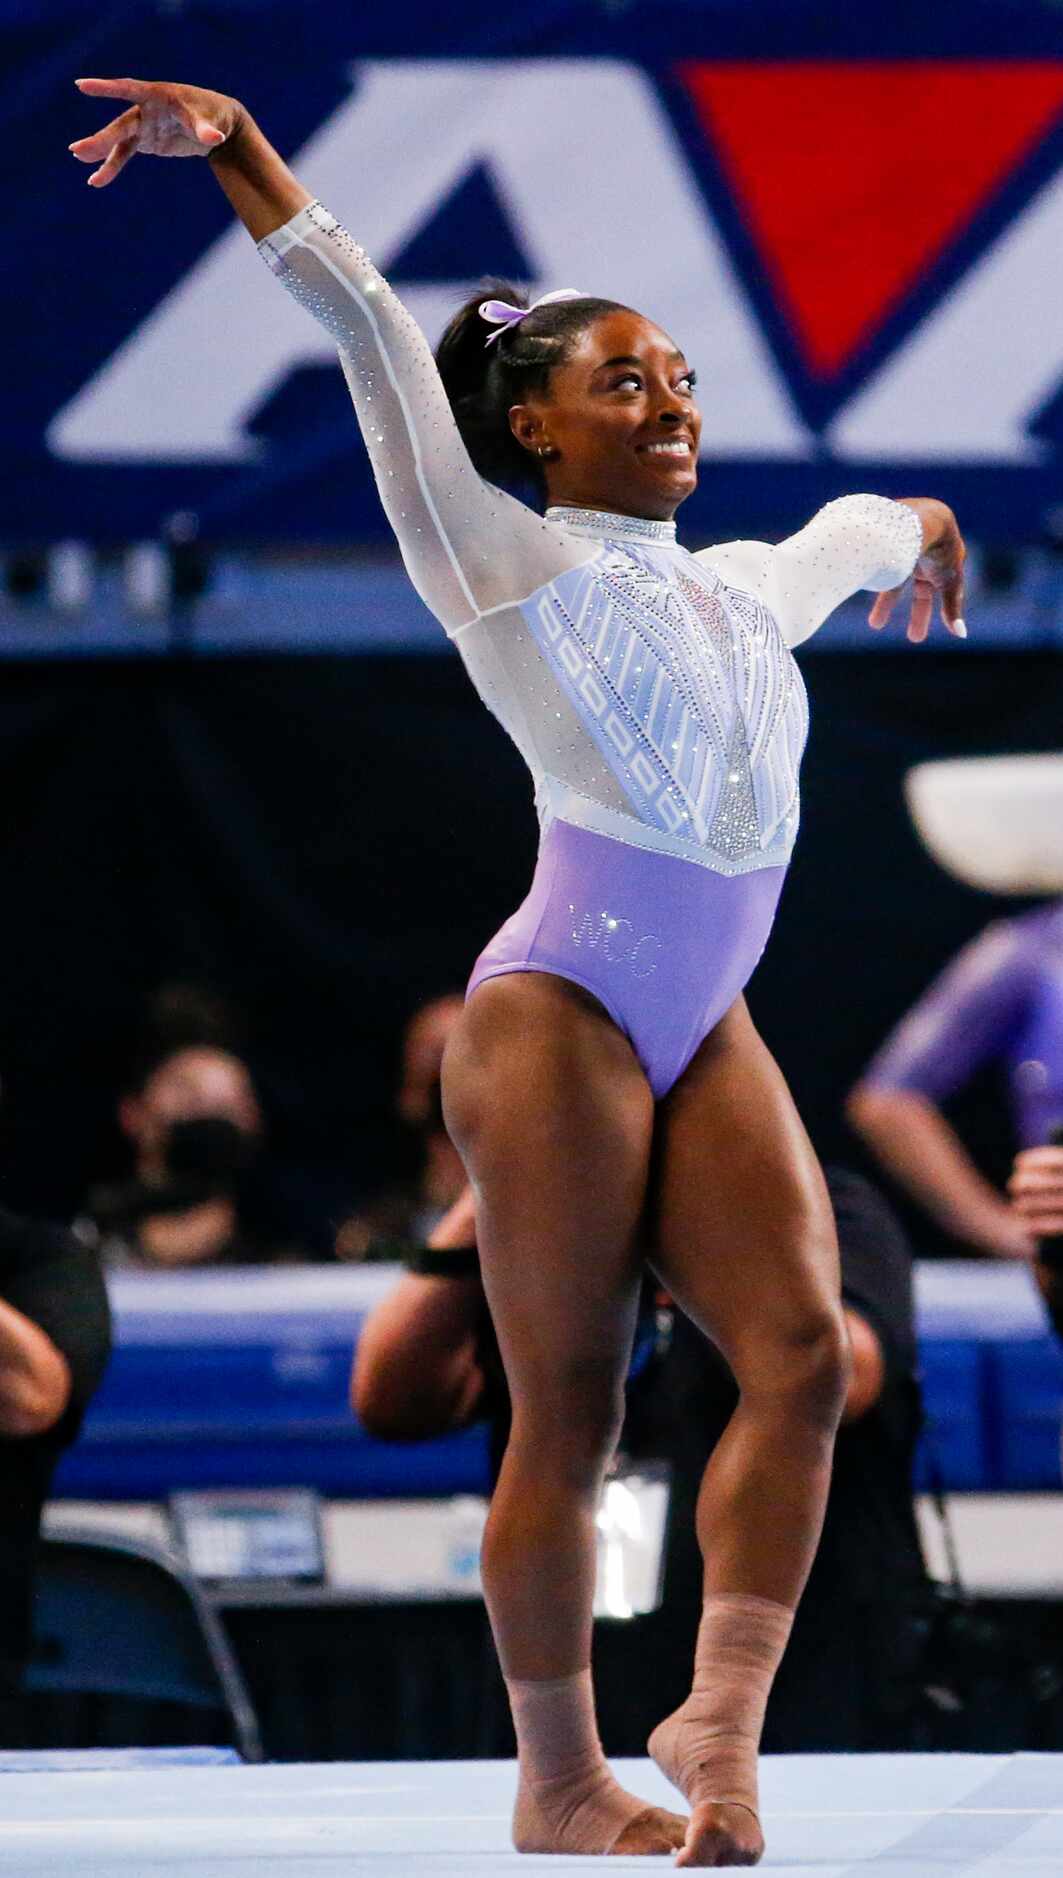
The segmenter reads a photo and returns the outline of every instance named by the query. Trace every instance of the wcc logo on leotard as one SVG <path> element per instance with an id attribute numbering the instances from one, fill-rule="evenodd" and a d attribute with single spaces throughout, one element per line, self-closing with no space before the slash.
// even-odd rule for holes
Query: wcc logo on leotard
<path id="1" fill-rule="evenodd" d="M 594 913 L 578 909 L 574 903 L 569 903 L 572 942 L 576 947 L 585 948 L 604 958 L 610 963 L 626 966 L 635 978 L 646 978 L 656 973 L 665 942 L 658 934 L 646 933 L 639 936 L 632 922 L 624 917 L 613 915 L 606 908 Z"/>
<path id="2" fill-rule="evenodd" d="M 684 527 L 719 532 L 718 477 L 729 477 L 727 513 L 748 513 L 766 531 L 789 532 L 818 502 L 852 484 L 904 491 L 909 473 L 948 470 L 947 493 L 974 533 L 1021 527 L 1059 498 L 1054 464 L 1063 441 L 1063 322 L 1055 289 L 1063 247 L 1063 58 L 725 60 L 684 58 L 682 45 L 655 71 L 627 58 L 377 58 L 353 66 L 349 92 L 290 160 L 378 261 L 433 339 L 460 298 L 488 272 L 518 274 L 537 291 L 572 282 L 645 309 L 668 326 L 700 369 L 704 415 L 702 487 L 683 510 Z M 276 531 L 280 490 L 286 534 L 382 531 L 378 504 L 343 394 L 323 386 L 336 361 L 329 336 L 258 276 L 244 231 L 232 227 L 174 284 L 165 230 L 154 244 L 147 225 L 137 253 L 139 302 L 151 309 L 134 331 L 95 340 L 90 306 L 54 332 L 68 385 L 45 430 L 58 473 L 35 484 L 36 514 L 95 502 L 96 478 L 78 479 L 78 464 L 137 464 L 143 473 L 107 487 L 109 528 L 122 534 L 121 503 L 139 516 L 202 504 L 206 467 L 244 534 Z"/>

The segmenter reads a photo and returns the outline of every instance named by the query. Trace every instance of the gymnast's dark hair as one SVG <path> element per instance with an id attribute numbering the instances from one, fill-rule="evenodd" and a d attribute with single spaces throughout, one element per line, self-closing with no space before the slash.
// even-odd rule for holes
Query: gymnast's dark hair
<path id="1" fill-rule="evenodd" d="M 486 299 L 498 298 L 520 307 L 529 305 L 527 296 L 503 281 L 490 281 L 455 313 L 442 336 L 435 357 L 458 427 L 476 468 L 486 479 L 510 488 L 531 483 L 540 499 L 545 494 L 545 478 L 541 463 L 516 440 L 509 425 L 508 410 L 531 394 L 546 391 L 552 369 L 565 361 L 575 341 L 597 317 L 626 309 L 615 301 L 587 296 L 548 303 L 502 331 L 490 345 L 486 344 L 494 329 L 478 313 Z"/>

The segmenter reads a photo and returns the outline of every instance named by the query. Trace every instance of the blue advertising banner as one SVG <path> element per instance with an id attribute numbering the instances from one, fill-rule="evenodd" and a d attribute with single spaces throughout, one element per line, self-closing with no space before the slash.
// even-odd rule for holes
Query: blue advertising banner
<path id="1" fill-rule="evenodd" d="M 433 338 L 457 302 L 486 274 L 518 279 L 539 291 L 568 284 L 631 302 L 669 327 L 698 368 L 705 417 L 701 487 L 683 513 L 687 538 L 790 531 L 821 501 L 851 488 L 940 494 L 958 508 L 970 533 L 992 542 L 1029 541 L 1063 529 L 1063 4 L 1058 0 L 827 9 L 786 0 L 717 0 L 717 4 L 566 4 L 360 9 L 321 0 L 169 0 L 84 7 L 0 8 L 7 279 L 0 328 L 7 368 L 1 420 L 0 542 L 44 542 L 72 534 L 104 544 L 156 535 L 185 512 L 208 543 L 373 543 L 386 533 L 330 339 L 271 282 L 204 165 L 137 160 L 111 189 L 91 193 L 65 145 L 106 120 L 106 108 L 73 90 L 80 73 L 179 77 L 240 95 L 302 178 L 370 250 Z"/>

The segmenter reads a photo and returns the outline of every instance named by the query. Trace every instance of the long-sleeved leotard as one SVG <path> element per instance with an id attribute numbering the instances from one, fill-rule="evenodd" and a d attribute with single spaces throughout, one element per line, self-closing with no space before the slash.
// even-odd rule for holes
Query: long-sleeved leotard
<path id="1" fill-rule="evenodd" d="M 552 970 L 587 986 L 630 1036 L 657 1094 L 671 1085 L 702 1037 L 745 984 L 766 939 L 798 822 L 798 769 L 807 729 L 806 697 L 790 647 L 805 638 L 854 590 L 897 587 L 911 573 L 921 546 L 921 525 L 910 507 L 862 494 L 828 504 L 801 532 L 778 546 L 742 541 L 692 555 L 676 543 L 674 524 L 584 510 L 552 509 L 541 517 L 482 478 L 468 458 L 425 337 L 367 257 L 320 204 L 312 203 L 259 246 L 272 269 L 335 337 L 382 499 L 414 585 L 455 642 L 481 696 L 515 741 L 532 771 L 544 839 L 532 894 L 478 963 L 471 982 L 512 970 Z"/>

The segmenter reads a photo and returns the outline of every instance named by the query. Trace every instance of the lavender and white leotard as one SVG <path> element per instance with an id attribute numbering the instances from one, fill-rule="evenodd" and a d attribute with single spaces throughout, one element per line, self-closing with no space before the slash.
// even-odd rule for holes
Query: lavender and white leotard
<path id="1" fill-rule="evenodd" d="M 319 203 L 312 203 L 259 246 L 272 271 L 335 337 L 383 502 L 414 585 L 457 646 L 479 694 L 517 744 L 532 774 L 543 836 L 530 896 L 477 960 L 469 990 L 495 974 L 524 970 L 555 972 L 589 989 L 629 1037 L 657 1097 L 672 1087 L 704 1036 L 746 984 L 766 941 L 798 824 L 798 771 L 807 729 L 805 692 L 791 652 L 853 591 L 896 587 L 912 572 L 922 540 L 912 509 L 873 495 L 851 496 L 829 504 L 799 533 L 777 546 L 741 541 L 691 554 L 676 543 L 674 523 L 556 508 L 540 516 L 478 475 L 462 442 L 425 337 L 368 258 Z"/>

